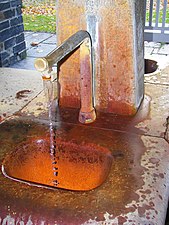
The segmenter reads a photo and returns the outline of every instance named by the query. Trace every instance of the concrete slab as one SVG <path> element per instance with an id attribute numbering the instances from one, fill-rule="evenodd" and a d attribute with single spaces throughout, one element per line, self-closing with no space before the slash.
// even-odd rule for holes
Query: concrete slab
<path id="1" fill-rule="evenodd" d="M 20 110 L 31 101 L 34 97 L 38 95 L 38 93 L 42 91 L 43 87 L 42 86 L 41 76 L 39 72 L 35 71 L 34 72 L 27 70 L 14 69 L 8 68 L 0 68 L 0 80 L 1 78 L 0 87 L 1 92 L 0 99 L 0 121 L 1 121 L 8 117 L 12 115 L 19 110 Z"/>
<path id="2" fill-rule="evenodd" d="M 159 54 L 164 54 L 168 55 L 169 53 L 169 44 L 166 44 L 162 46 L 159 51 Z"/>
<path id="3" fill-rule="evenodd" d="M 169 100 L 168 102 L 169 97 L 168 92 L 169 94 L 169 86 L 162 85 L 146 84 L 145 87 L 145 92 L 148 97 L 149 95 L 149 105 L 146 106 L 146 103 L 145 106 L 145 110 L 147 110 L 147 117 L 146 115 L 145 119 L 143 115 L 143 120 L 139 122 L 136 126 L 140 130 L 146 135 L 156 136 L 160 137 L 164 137 L 164 135 L 166 128 L 166 122 L 167 118 L 169 115 Z"/>
<path id="4" fill-rule="evenodd" d="M 151 47 L 147 46 L 149 47 L 145 46 L 145 50 L 146 54 L 145 55 L 149 54 L 150 56 L 153 52 L 154 49 L 155 48 Z"/>
<path id="5" fill-rule="evenodd" d="M 155 84 L 168 85 L 169 85 L 169 66 L 164 67 L 166 68 L 160 70 L 159 68 L 158 70 L 154 72 L 149 74 L 145 74 L 145 83 Z"/>
<path id="6" fill-rule="evenodd" d="M 50 36 L 51 38 L 53 34 L 49 33 L 42 33 L 38 32 L 40 33 L 32 33 L 28 35 L 25 36 L 26 46 L 27 50 L 28 49 L 32 47 L 31 44 L 32 42 L 39 43 L 40 43 L 45 40 L 49 38 Z"/>
<path id="7" fill-rule="evenodd" d="M 56 34 L 53 35 L 53 36 L 49 38 L 42 42 L 45 44 L 52 44 L 56 45 L 56 39 L 57 41 Z"/>
<path id="8" fill-rule="evenodd" d="M 26 37 L 34 33 L 35 32 L 29 31 L 25 31 L 24 34 L 25 38 Z"/>
<path id="9" fill-rule="evenodd" d="M 34 64 L 35 58 L 33 57 L 27 57 L 27 58 L 20 61 L 16 63 L 11 66 L 10 67 L 10 68 L 23 69 L 31 70 L 35 70 Z"/>
<path id="10" fill-rule="evenodd" d="M 47 55 L 45 54 L 47 54 L 53 50 L 56 46 L 52 44 L 39 44 L 38 46 L 30 48 L 27 52 L 27 57 L 36 57 L 34 58 L 38 57 L 42 57 Z"/>
<path id="11" fill-rule="evenodd" d="M 144 41 L 145 48 L 146 47 L 160 48 L 161 47 L 161 43 L 156 42 L 152 42 Z"/>

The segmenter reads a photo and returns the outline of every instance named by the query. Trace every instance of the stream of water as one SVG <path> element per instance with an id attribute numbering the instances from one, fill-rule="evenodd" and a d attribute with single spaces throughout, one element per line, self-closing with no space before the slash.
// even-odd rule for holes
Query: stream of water
<path id="1" fill-rule="evenodd" d="M 49 117 L 49 124 L 50 142 L 50 154 L 51 156 L 53 173 L 56 178 L 56 179 L 53 180 L 53 184 L 56 188 L 58 184 L 59 184 L 57 179 L 58 173 L 57 149 L 56 136 L 56 129 L 53 123 L 54 116 L 52 115 L 55 115 L 58 107 L 58 101 L 56 91 L 57 93 L 57 80 L 53 81 L 52 81 L 49 79 L 44 79 L 43 81 L 44 89 L 46 97 L 48 111 Z"/>

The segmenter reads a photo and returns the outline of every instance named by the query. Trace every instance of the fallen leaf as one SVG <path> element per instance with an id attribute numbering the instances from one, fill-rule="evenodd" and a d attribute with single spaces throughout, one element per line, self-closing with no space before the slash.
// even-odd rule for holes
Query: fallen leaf
<path id="1" fill-rule="evenodd" d="M 33 47 L 38 46 L 38 42 L 32 42 L 30 45 Z"/>

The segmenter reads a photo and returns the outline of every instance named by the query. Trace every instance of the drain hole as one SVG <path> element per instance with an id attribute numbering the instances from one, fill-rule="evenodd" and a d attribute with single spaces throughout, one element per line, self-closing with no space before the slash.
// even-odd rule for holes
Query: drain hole
<path id="1" fill-rule="evenodd" d="M 156 71 L 158 67 L 157 62 L 158 61 L 147 59 L 144 60 L 145 64 L 145 74 L 152 73 Z"/>

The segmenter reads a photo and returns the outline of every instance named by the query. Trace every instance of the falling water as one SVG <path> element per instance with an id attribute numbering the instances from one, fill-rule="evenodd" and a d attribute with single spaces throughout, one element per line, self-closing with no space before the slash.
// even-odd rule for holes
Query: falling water
<path id="1" fill-rule="evenodd" d="M 57 93 L 58 83 L 56 78 L 54 81 L 51 81 L 51 79 L 43 79 L 43 82 L 45 94 L 47 102 L 47 106 L 49 115 L 49 123 L 50 141 L 50 152 L 52 163 L 53 170 L 53 174 L 57 178 L 53 180 L 53 185 L 56 186 L 59 184 L 57 179 L 58 173 L 58 165 L 57 159 L 56 135 L 56 130 L 53 123 L 53 115 L 57 114 L 56 113 L 57 108 L 58 104 Z"/>

